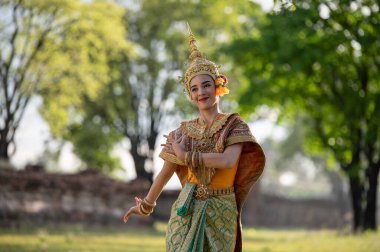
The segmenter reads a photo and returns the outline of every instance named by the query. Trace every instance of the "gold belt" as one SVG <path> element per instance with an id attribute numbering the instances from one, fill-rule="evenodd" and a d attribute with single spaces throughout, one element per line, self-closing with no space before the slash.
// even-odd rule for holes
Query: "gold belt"
<path id="1" fill-rule="evenodd" d="M 218 188 L 211 188 L 205 185 L 201 184 L 200 184 L 198 185 L 197 185 L 194 191 L 194 197 L 198 200 L 205 200 L 212 196 L 227 195 L 232 194 L 234 191 L 234 187 Z"/>

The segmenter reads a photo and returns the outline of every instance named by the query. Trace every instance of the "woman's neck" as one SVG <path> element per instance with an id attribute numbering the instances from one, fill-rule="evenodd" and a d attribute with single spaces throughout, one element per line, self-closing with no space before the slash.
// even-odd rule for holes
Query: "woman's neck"
<path id="1" fill-rule="evenodd" d="M 208 125 L 209 126 L 213 123 L 215 119 L 221 112 L 218 106 L 215 106 L 215 107 L 205 110 L 200 110 L 200 118 L 204 124 Z"/>

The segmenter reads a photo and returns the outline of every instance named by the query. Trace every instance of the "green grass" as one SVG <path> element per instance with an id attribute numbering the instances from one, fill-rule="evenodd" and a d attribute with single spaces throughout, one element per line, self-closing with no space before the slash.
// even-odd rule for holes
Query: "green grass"
<path id="1" fill-rule="evenodd" d="M 129 228 L 122 230 L 103 229 L 99 230 L 88 230 L 77 227 L 70 227 L 55 229 L 50 228 L 46 229 L 37 229 L 7 230 L 4 229 L 0 230 L 0 252 L 30 252 L 34 251 L 69 252 L 74 252 L 78 251 L 83 252 L 90 251 L 119 252 L 119 251 L 136 252 L 152 251 L 156 252 L 165 251 L 165 224 L 160 223 L 155 226 L 155 229 Z M 279 230 L 255 229 L 249 228 L 244 230 L 243 251 L 264 252 L 306 252 L 310 251 L 315 252 L 359 252 L 363 251 L 370 252 L 380 251 L 380 233 L 367 233 L 359 235 L 341 234 L 335 231 L 328 230 L 318 231 L 288 230 Z"/>

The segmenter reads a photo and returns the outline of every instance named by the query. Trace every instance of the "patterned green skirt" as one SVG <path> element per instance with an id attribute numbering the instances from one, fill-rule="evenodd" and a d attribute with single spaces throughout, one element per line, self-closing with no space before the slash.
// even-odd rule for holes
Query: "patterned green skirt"
<path id="1" fill-rule="evenodd" d="M 180 252 L 201 251 L 224 251 L 222 252 L 234 251 L 236 241 L 237 223 L 237 217 L 238 213 L 234 194 L 209 197 L 207 200 L 196 200 L 193 196 L 188 203 L 188 209 L 187 213 L 178 215 L 178 207 L 183 203 L 182 191 L 179 197 L 172 206 L 171 215 L 168 225 L 166 240 L 166 245 L 167 251 L 172 252 L 176 251 Z"/>

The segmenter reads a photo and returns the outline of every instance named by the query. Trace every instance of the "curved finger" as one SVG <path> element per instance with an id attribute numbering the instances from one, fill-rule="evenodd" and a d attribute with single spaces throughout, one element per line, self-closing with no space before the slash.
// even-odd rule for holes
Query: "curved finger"
<path id="1" fill-rule="evenodd" d="M 183 137 L 182 136 L 175 141 L 178 143 L 180 143 L 182 141 Z"/>
<path id="2" fill-rule="evenodd" d="M 124 215 L 123 219 L 125 223 L 127 222 L 129 218 L 132 213 L 132 209 L 133 208 L 129 209 L 127 213 Z"/>

